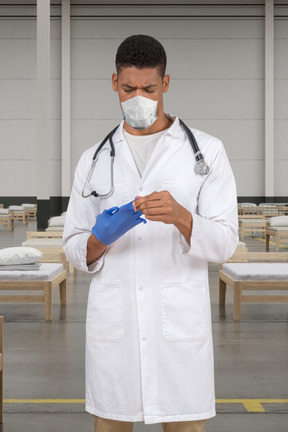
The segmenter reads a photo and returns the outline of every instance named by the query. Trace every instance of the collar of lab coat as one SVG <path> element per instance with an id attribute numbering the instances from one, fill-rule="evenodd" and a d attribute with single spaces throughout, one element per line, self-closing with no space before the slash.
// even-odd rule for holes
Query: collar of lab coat
<path id="1" fill-rule="evenodd" d="M 170 114 L 166 113 L 165 112 L 166 117 L 168 117 L 173 123 L 168 129 L 166 133 L 172 136 L 179 137 L 179 134 L 184 133 L 179 121 L 179 118 Z M 113 141 L 116 143 L 123 141 L 125 141 L 124 132 L 123 133 L 124 125 L 124 121 L 123 119 L 113 137 Z"/>
<path id="2" fill-rule="evenodd" d="M 159 157 L 159 146 L 157 145 L 153 153 L 149 159 L 146 166 L 140 181 L 144 182 L 149 175 L 155 171 L 155 170 L 159 172 L 160 168 L 164 165 L 168 158 L 172 157 L 179 147 L 175 145 L 175 139 L 179 144 L 179 138 L 185 135 L 185 133 L 181 126 L 178 118 L 169 114 L 164 114 L 173 121 L 173 124 L 168 128 L 166 132 L 163 136 L 167 137 L 168 134 L 170 139 L 165 141 L 166 145 L 165 147 L 167 151 L 163 152 L 163 150 L 160 151 L 161 157 Z M 115 133 L 113 139 L 114 145 L 120 144 L 115 150 L 117 154 L 127 166 L 136 176 L 138 179 L 139 173 L 137 168 L 133 157 L 125 138 L 123 130 L 124 126 L 124 121 L 122 121 Z"/>

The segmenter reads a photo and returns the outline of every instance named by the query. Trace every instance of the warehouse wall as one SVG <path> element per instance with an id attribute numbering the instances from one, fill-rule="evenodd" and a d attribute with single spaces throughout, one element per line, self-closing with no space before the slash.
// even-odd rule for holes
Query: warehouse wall
<path id="1" fill-rule="evenodd" d="M 122 119 L 117 96 L 111 89 L 111 76 L 114 71 L 114 60 L 117 47 L 124 38 L 134 33 L 146 33 L 158 38 L 166 49 L 168 57 L 168 72 L 171 76 L 171 88 L 165 96 L 166 111 L 177 115 L 190 125 L 216 136 L 223 140 L 235 175 L 239 197 L 258 197 L 262 201 L 264 194 L 264 5 L 204 8 L 185 6 L 176 8 L 166 4 L 165 8 L 140 8 L 106 7 L 105 11 L 95 6 L 71 8 L 71 156 L 72 178 L 77 161 L 84 150 L 97 142 Z M 2 60 L 0 64 L 0 197 L 33 197 L 37 196 L 36 99 L 36 7 L 27 8 L 18 6 L 11 9 L 9 18 L 5 17 L 6 9 L 0 20 L 0 51 Z M 287 168 L 288 150 L 286 139 L 288 135 L 288 85 L 288 27 L 286 10 L 282 4 L 275 23 L 275 197 L 287 197 L 288 172 Z M 61 196 L 61 7 L 56 6 L 51 9 L 51 121 L 50 172 L 50 194 L 54 197 Z"/>

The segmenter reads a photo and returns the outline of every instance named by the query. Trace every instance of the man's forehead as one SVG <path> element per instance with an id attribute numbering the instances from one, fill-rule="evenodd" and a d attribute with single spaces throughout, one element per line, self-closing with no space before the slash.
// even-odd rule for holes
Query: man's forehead
<path id="1" fill-rule="evenodd" d="M 158 68 L 141 68 L 131 67 L 122 68 L 119 72 L 118 77 L 119 81 L 121 81 L 121 84 L 125 84 L 132 85 L 139 84 L 147 86 L 153 84 L 157 84 L 161 78 Z"/>

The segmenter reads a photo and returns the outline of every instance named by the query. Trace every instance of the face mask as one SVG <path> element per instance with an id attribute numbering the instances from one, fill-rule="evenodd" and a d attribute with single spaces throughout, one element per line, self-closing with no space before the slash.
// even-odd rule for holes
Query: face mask
<path id="1" fill-rule="evenodd" d="M 157 119 L 156 112 L 157 102 L 145 97 L 141 96 L 136 96 L 126 101 L 121 103 L 124 118 L 131 127 L 138 130 L 146 129 L 152 125 Z"/>

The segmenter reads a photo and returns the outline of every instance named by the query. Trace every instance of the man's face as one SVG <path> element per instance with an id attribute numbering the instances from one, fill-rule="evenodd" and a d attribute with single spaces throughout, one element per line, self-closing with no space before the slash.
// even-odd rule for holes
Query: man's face
<path id="1" fill-rule="evenodd" d="M 170 75 L 165 75 L 162 79 L 158 68 L 145 68 L 141 69 L 134 67 L 130 67 L 128 68 L 123 68 L 118 75 L 114 73 L 112 77 L 112 86 L 114 91 L 118 92 L 120 103 L 139 95 L 153 100 L 158 102 L 157 105 L 157 116 L 163 115 L 163 93 L 168 92 Z"/>

